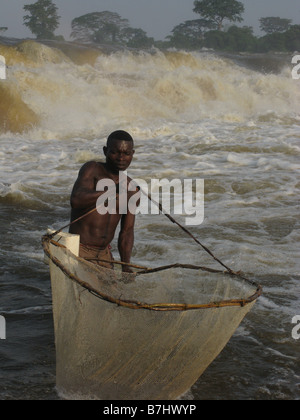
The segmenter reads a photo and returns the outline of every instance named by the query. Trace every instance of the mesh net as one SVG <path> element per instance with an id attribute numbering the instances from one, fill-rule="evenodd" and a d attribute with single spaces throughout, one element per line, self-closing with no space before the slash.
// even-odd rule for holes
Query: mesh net
<path id="1" fill-rule="evenodd" d="M 43 238 L 44 249 L 50 260 L 57 367 L 57 389 L 68 398 L 114 400 L 174 400 L 189 390 L 207 367 L 222 350 L 258 296 L 258 286 L 239 276 L 208 272 L 194 268 L 174 267 L 141 274 L 143 270 L 135 274 L 122 273 L 120 269 L 112 270 L 100 267 L 79 258 L 59 242 Z"/>

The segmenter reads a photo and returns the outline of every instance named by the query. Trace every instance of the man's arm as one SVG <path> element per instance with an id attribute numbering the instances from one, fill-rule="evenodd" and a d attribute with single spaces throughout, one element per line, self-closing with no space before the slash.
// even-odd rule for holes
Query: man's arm
<path id="1" fill-rule="evenodd" d="M 71 207 L 74 209 L 85 209 L 96 205 L 97 198 L 104 192 L 96 191 L 95 179 L 95 174 L 97 167 L 97 162 L 89 162 L 84 164 L 80 170 L 78 177 L 74 185 L 71 195 Z"/>
<path id="2" fill-rule="evenodd" d="M 123 215 L 121 219 L 121 228 L 118 241 L 118 247 L 120 255 L 121 261 L 126 263 L 130 263 L 131 256 L 134 242 L 134 233 L 135 215 L 128 212 L 128 214 Z M 122 267 L 123 272 L 133 272 L 127 265 Z"/>

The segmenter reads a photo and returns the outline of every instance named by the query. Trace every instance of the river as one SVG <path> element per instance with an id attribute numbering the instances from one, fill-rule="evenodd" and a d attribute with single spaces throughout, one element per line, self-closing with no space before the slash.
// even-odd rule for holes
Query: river
<path id="1" fill-rule="evenodd" d="M 0 53 L 7 60 L 7 80 L 0 80 L 0 215 L 1 232 L 0 315 L 6 319 L 6 340 L 0 340 L 0 399 L 61 399 L 55 388 L 55 353 L 50 284 L 48 266 L 44 264 L 40 238 L 48 227 L 56 229 L 68 223 L 70 192 L 81 165 L 88 160 L 103 160 L 102 149 L 109 133 L 120 128 L 130 132 L 134 139 L 136 152 L 128 174 L 136 179 L 204 179 L 204 221 L 188 228 L 225 263 L 233 269 L 241 270 L 263 286 L 263 294 L 223 351 L 186 395 L 190 400 L 245 399 L 300 399 L 299 333 L 292 319 L 300 314 L 299 233 L 300 82 L 291 77 L 291 55 L 246 56 L 242 55 L 219 55 L 210 51 L 195 52 L 171 51 L 104 51 L 61 43 L 44 45 L 33 42 L 8 42 L 1 38 Z M 133 263 L 153 266 L 168 262 L 207 263 L 207 257 L 183 232 L 161 215 L 141 215 L 136 221 Z M 112 243 L 113 253 L 117 257 L 117 243 Z"/>

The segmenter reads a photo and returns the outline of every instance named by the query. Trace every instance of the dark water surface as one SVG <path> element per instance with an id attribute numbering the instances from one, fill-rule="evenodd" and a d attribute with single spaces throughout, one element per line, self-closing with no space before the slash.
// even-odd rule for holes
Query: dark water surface
<path id="1" fill-rule="evenodd" d="M 106 136 L 113 130 L 122 128 L 131 132 L 136 140 L 136 153 L 129 175 L 148 180 L 152 178 L 205 179 L 205 216 L 202 224 L 189 229 L 225 263 L 237 270 L 242 269 L 247 275 L 263 285 L 264 293 L 225 348 L 185 397 L 193 400 L 216 399 L 299 399 L 300 389 L 299 340 L 292 338 L 293 316 L 300 315 L 299 240 L 299 220 L 300 90 L 299 83 L 291 79 L 289 56 L 286 66 L 274 66 L 267 56 L 266 61 L 272 72 L 254 68 L 256 57 L 226 57 L 193 53 L 139 53 L 118 52 L 111 54 L 86 54 L 72 61 L 49 47 L 28 43 L 16 50 L 14 46 L 5 45 L 0 52 L 6 57 L 9 68 L 5 89 L 16 94 L 8 97 L 7 108 L 19 114 L 25 105 L 31 110 L 10 127 L 14 132 L 4 130 L 11 113 L 0 116 L 0 228 L 1 236 L 0 259 L 0 314 L 6 318 L 6 340 L 0 340 L 0 399 L 60 399 L 55 389 L 55 355 L 50 283 L 48 266 L 44 264 L 40 238 L 48 228 L 58 228 L 66 224 L 69 218 L 69 195 L 80 166 L 89 159 L 101 159 Z M 177 261 L 205 265 L 207 258 L 181 232 L 162 216 L 137 217 L 135 245 L 133 259 L 136 263 L 153 266 Z M 33 117 L 38 124 L 25 131 Z M 115 242 L 112 250 L 117 255 Z"/>

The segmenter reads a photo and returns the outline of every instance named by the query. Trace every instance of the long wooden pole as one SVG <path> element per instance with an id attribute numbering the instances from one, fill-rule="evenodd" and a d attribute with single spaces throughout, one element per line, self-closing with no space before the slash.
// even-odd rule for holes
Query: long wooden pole
<path id="1" fill-rule="evenodd" d="M 216 261 L 221 265 L 231 274 L 239 275 L 239 274 L 227 266 L 219 259 L 204 245 L 186 228 L 183 226 L 169 214 L 165 212 L 161 204 L 157 202 L 152 198 L 150 194 L 148 194 L 139 187 L 139 191 L 144 194 L 147 198 L 157 206 L 162 214 L 166 216 L 171 222 L 175 224 L 185 232 L 189 236 L 199 245 Z M 53 233 L 48 235 L 51 239 L 59 233 L 64 229 L 68 227 L 82 219 L 92 213 L 96 211 L 100 206 L 96 206 L 95 208 L 89 211 L 75 220 L 69 223 Z"/>

